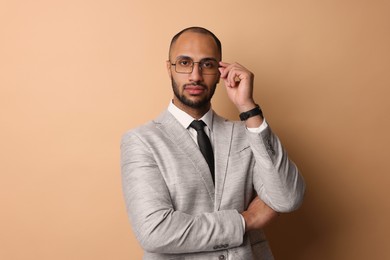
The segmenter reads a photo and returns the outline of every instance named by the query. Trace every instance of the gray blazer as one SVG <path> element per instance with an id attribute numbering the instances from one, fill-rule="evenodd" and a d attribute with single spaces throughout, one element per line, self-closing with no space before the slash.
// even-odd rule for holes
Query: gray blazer
<path id="1" fill-rule="evenodd" d="M 249 132 L 243 123 L 227 121 L 214 113 L 213 119 L 215 170 L 215 188 L 207 163 L 187 130 L 166 110 L 159 118 L 145 125 L 128 132 L 123 136 L 121 144 L 121 159 L 123 191 L 129 216 L 134 232 L 144 251 L 144 259 L 244 259 L 274 259 L 262 230 L 245 233 L 240 212 L 244 211 L 256 194 L 273 209 L 279 212 L 289 212 L 298 208 L 302 202 L 305 186 L 303 179 L 294 163 L 288 159 L 287 154 L 276 135 L 268 127 L 259 134 Z"/>

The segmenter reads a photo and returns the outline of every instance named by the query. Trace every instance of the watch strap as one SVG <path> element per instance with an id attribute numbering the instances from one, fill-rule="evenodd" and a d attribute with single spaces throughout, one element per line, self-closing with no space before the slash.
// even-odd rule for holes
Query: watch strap
<path id="1" fill-rule="evenodd" d="M 257 103 L 256 106 L 256 107 L 248 111 L 240 113 L 240 115 L 239 116 L 241 121 L 245 121 L 251 117 L 258 115 L 261 115 L 259 116 L 263 117 L 263 114 L 261 109 Z"/>

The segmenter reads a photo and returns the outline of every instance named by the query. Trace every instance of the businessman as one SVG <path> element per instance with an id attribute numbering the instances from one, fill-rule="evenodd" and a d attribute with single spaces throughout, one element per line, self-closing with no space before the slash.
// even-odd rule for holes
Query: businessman
<path id="1" fill-rule="evenodd" d="M 121 144 L 121 159 L 123 190 L 129 216 L 134 232 L 144 251 L 144 259 L 234 259 L 274 259 L 262 229 L 280 213 L 290 212 L 298 208 L 302 202 L 305 188 L 304 181 L 296 166 L 288 157 L 278 138 L 266 122 L 260 107 L 253 98 L 254 76 L 248 69 L 238 63 L 230 63 L 222 62 L 221 44 L 217 37 L 207 29 L 199 27 L 191 27 L 183 30 L 173 37 L 166 66 L 172 85 L 173 97 L 167 109 L 155 120 L 128 132 L 123 136 Z M 221 79 L 224 83 L 229 99 L 237 108 L 241 121 L 234 122 L 223 119 L 212 109 L 211 102 L 216 87 Z"/>

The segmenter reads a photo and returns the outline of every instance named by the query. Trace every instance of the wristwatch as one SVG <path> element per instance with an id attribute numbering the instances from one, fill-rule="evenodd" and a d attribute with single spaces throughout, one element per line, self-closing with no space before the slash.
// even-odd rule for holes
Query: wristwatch
<path id="1" fill-rule="evenodd" d="M 239 116 L 241 121 L 245 121 L 249 118 L 254 116 L 259 115 L 263 118 L 263 114 L 261 109 L 257 103 L 256 106 L 256 107 L 248 111 L 240 113 L 240 115 Z"/>

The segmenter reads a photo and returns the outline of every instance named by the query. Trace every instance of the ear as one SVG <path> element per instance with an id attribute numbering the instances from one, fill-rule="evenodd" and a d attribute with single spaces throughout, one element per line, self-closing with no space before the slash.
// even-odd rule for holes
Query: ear
<path id="1" fill-rule="evenodd" d="M 167 59 L 166 64 L 167 70 L 169 78 L 171 78 L 172 73 L 171 68 L 172 66 L 170 61 L 168 60 Z"/>

